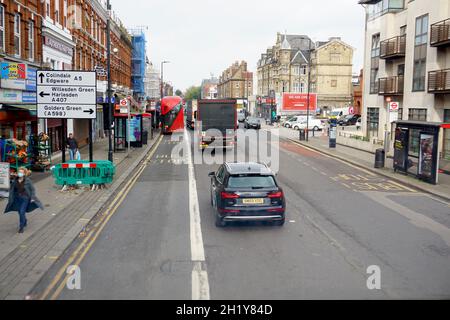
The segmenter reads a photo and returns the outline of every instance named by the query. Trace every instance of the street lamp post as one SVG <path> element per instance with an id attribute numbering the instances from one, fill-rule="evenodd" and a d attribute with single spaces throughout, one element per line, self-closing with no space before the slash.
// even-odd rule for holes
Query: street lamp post
<path id="1" fill-rule="evenodd" d="M 110 0 L 107 0 L 107 9 L 108 13 L 107 20 L 107 29 L 106 33 L 107 39 L 107 61 L 108 83 L 108 126 L 109 130 L 108 137 L 109 141 L 108 156 L 108 161 L 113 162 L 112 138 L 112 106 L 111 99 L 112 101 L 111 82 L 111 40 L 110 33 L 111 25 L 110 27 L 111 19 L 111 9 Z"/>
<path id="2" fill-rule="evenodd" d="M 164 64 L 166 63 L 170 63 L 170 61 L 162 61 L 161 64 L 161 100 L 164 96 L 164 73 L 163 68 L 164 70 Z"/>
<path id="3" fill-rule="evenodd" d="M 309 48 L 308 67 L 308 80 L 307 101 L 307 114 L 306 137 L 306 141 L 309 141 L 309 126 L 310 106 L 310 86 L 311 66 L 311 39 L 309 39 Z"/>

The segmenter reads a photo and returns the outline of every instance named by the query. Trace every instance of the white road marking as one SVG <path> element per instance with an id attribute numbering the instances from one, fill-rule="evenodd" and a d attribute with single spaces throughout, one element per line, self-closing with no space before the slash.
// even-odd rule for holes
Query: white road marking
<path id="1" fill-rule="evenodd" d="M 191 260 L 195 263 L 192 273 L 192 300 L 209 300 L 210 296 L 208 278 L 207 270 L 202 270 L 202 264 L 205 260 L 205 257 L 201 226 L 197 188 L 195 177 L 194 167 L 192 159 L 191 149 L 189 136 L 186 130 L 184 132 L 184 137 L 187 149 L 188 170 L 189 178 L 189 201 L 190 223 Z"/>

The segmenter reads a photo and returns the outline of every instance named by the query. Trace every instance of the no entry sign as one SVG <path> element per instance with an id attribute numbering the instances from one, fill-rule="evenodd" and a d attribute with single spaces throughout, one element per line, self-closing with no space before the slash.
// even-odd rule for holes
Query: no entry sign
<path id="1" fill-rule="evenodd" d="M 96 96 L 97 92 L 96 83 L 96 72 L 85 71 L 43 71 L 37 70 L 37 108 L 38 118 L 79 119 L 96 119 Z"/>
<path id="2" fill-rule="evenodd" d="M 397 102 L 390 102 L 389 104 L 389 108 L 390 112 L 394 112 L 399 111 L 399 103 Z"/>

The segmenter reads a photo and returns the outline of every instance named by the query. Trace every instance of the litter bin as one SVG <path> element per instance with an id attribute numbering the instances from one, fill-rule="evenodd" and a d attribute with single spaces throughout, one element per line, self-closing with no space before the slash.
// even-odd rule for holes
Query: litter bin
<path id="1" fill-rule="evenodd" d="M 299 132 L 299 137 L 300 141 L 306 141 L 306 130 L 304 129 L 300 129 Z"/>
<path id="2" fill-rule="evenodd" d="M 375 168 L 384 168 L 385 166 L 385 150 L 383 149 L 377 149 L 375 155 Z"/>
<path id="3" fill-rule="evenodd" d="M 148 143 L 148 131 L 144 131 L 142 134 L 142 143 L 145 145 L 149 144 Z"/>

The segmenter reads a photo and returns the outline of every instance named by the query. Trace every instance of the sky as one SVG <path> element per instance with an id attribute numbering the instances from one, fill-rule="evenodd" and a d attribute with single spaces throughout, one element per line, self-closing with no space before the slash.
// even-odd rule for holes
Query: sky
<path id="1" fill-rule="evenodd" d="M 202 79 L 210 78 L 211 73 L 218 77 L 224 70 L 237 60 L 247 60 L 249 71 L 256 72 L 258 59 L 267 48 L 275 44 L 277 32 L 292 34 L 306 34 L 316 41 L 326 40 L 330 37 L 338 37 L 355 48 L 353 68 L 353 73 L 358 73 L 363 65 L 364 35 L 364 9 L 353 0 L 149 0 L 111 0 L 112 7 L 127 28 L 145 27 L 147 39 L 147 56 L 159 70 L 161 61 L 166 60 L 171 62 L 164 65 L 164 80 L 172 83 L 175 89 L 184 90 L 193 85 L 200 86 Z"/>

